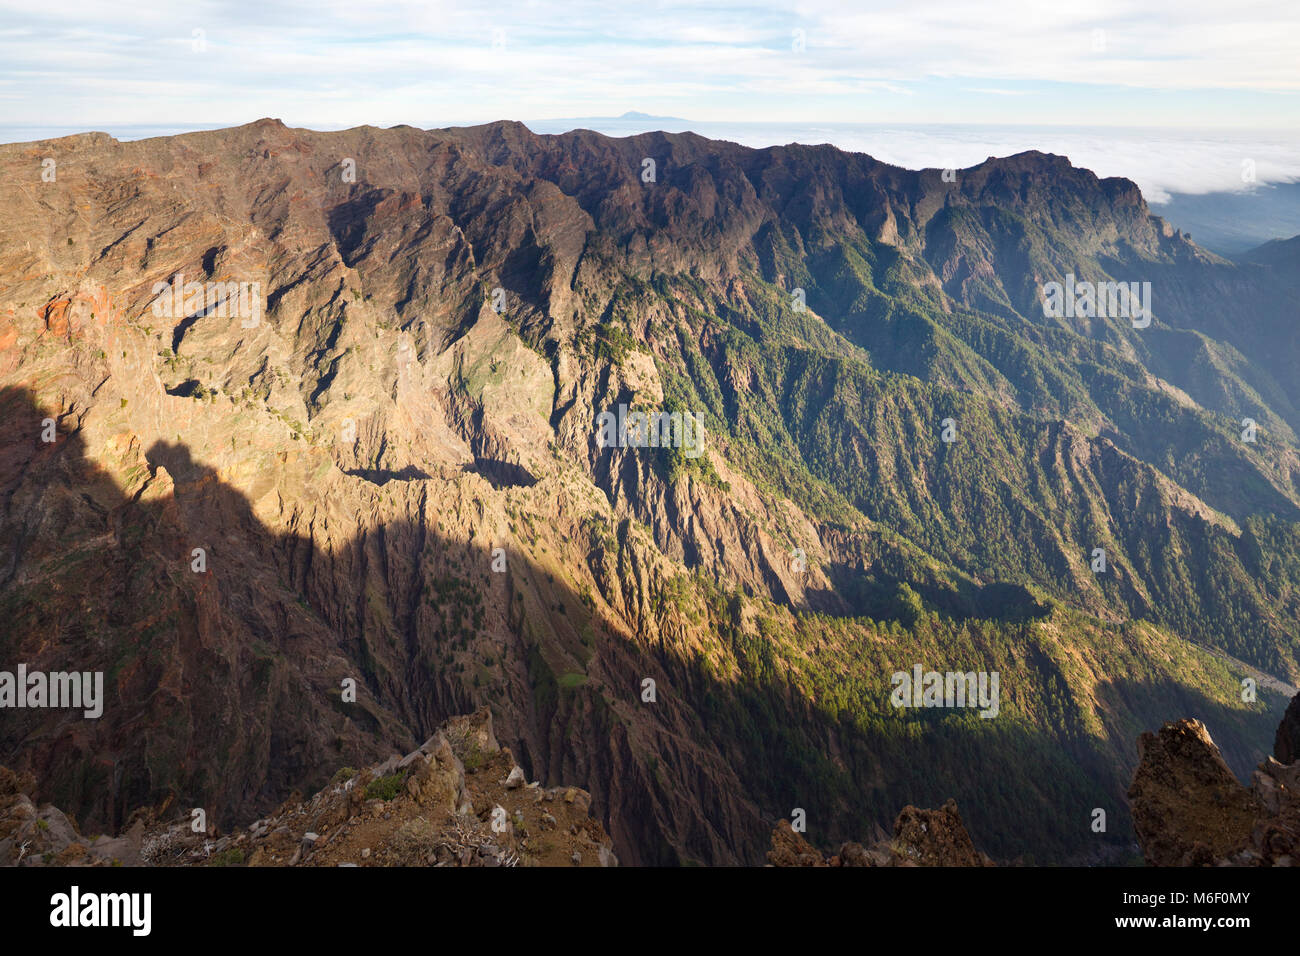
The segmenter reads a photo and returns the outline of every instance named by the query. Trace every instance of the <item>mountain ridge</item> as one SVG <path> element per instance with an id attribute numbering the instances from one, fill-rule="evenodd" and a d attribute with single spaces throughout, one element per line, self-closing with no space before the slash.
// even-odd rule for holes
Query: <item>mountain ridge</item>
<path id="1" fill-rule="evenodd" d="M 0 386 L 7 390 L 2 491 L 4 659 L 58 662 L 86 653 L 122 674 L 167 674 L 190 727 L 124 720 L 143 684 L 117 680 L 117 705 L 93 731 L 30 712 L 0 739 L 0 764 L 26 770 L 78 818 L 121 823 L 130 807 L 172 793 L 255 812 L 326 767 L 322 727 L 364 720 L 331 696 L 346 671 L 366 689 L 365 726 L 337 734 L 354 761 L 428 734 L 439 720 L 486 703 L 530 776 L 584 786 L 625 862 L 760 861 L 773 819 L 812 806 L 824 846 L 868 832 L 904 804 L 937 805 L 955 794 L 977 844 L 1004 858 L 1123 853 L 1122 831 L 1105 843 L 1052 833 L 1103 802 L 1121 816 L 1134 729 L 1197 711 L 1214 716 L 1235 768 L 1258 762 L 1258 732 L 1285 704 L 1268 691 L 1246 702 L 1231 668 L 1193 640 L 1294 682 L 1300 612 L 1295 382 L 1281 374 L 1298 352 L 1276 266 L 1240 267 L 1203 251 L 1149 212 L 1137 188 L 1032 152 L 955 172 L 907 171 L 829 147 L 744 148 L 687 134 L 537 136 L 512 121 L 465 129 L 304 131 L 267 119 L 238 128 L 126 143 L 95 138 L 0 147 Z M 888 707 L 889 674 L 924 657 L 1007 674 L 1006 723 L 911 717 Z M 1040 286 L 1069 272 L 1089 281 L 1152 281 L 1153 325 L 1044 316 Z M 618 405 L 702 413 L 707 450 L 599 448 L 595 417 Z M 259 283 L 266 302 L 257 325 L 205 309 L 158 317 L 156 286 L 176 278 Z M 229 546 L 216 589 L 186 577 L 189 547 Z M 950 769 L 983 761 L 1024 786 L 989 795 Z M 272 744 L 206 734 L 255 709 Z M 74 769 L 95 748 L 112 755 L 114 785 Z M 222 659 L 233 689 L 199 693 L 208 654 Z M 294 629 L 304 629 L 333 673 L 296 659 Z M 52 455 L 39 435 L 50 417 L 74 453 Z M 129 553 L 146 588 L 104 576 Z M 1240 441 L 1240 416 L 1258 417 L 1259 441 Z M 936 780 L 909 765 L 908 745 L 921 748 Z M 653 705 L 638 696 L 647 676 L 666 691 Z M 1060 782 L 1025 779 L 1034 757 Z M 1088 569 L 1094 547 L 1106 547 L 1108 572 Z M 504 546 L 509 572 L 492 571 L 492 548 Z M 57 180 L 39 176 L 53 146 Z"/>

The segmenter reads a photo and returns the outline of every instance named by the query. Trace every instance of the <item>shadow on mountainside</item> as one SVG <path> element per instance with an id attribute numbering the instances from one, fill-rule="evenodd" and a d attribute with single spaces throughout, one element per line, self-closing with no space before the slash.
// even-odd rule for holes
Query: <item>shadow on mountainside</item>
<path id="1" fill-rule="evenodd" d="M 1205 724 L 1229 767 L 1239 780 L 1248 785 L 1255 768 L 1272 750 L 1274 735 L 1260 732 L 1262 728 L 1270 725 L 1276 727 L 1286 710 L 1288 699 L 1285 695 L 1259 688 L 1259 718 L 1245 719 L 1243 712 L 1188 688 L 1166 681 L 1156 684 L 1125 680 L 1110 680 L 1099 685 L 1097 695 L 1103 711 L 1116 716 L 1107 729 L 1111 745 L 1121 756 L 1129 777 L 1138 764 L 1137 738 L 1142 732 L 1158 730 L 1165 722 L 1194 718 Z M 1240 686 L 1225 687 L 1225 696 L 1240 691 Z"/>
<path id="2" fill-rule="evenodd" d="M 415 748 L 447 717 L 490 705 L 502 740 L 533 779 L 583 786 L 626 864 L 760 863 L 775 820 L 803 807 L 813 843 L 830 847 L 890 825 L 904 803 L 935 807 L 955 796 L 977 845 L 998 856 L 1032 855 L 1039 863 L 1086 851 L 1086 840 L 1056 833 L 1062 818 L 1087 822 L 1090 809 L 1123 792 L 1133 762 L 1135 733 L 1167 717 L 1197 715 L 1213 727 L 1226 725 L 1209 700 L 1160 716 L 1143 706 L 1143 686 L 1117 686 L 1109 703 L 1128 716 L 1108 746 L 1081 736 L 1065 744 L 1019 721 L 981 721 L 968 714 L 917 712 L 908 719 L 863 726 L 809 700 L 759 652 L 751 671 L 723 680 L 674 642 L 620 638 L 582 596 L 509 545 L 506 572 L 492 572 L 492 543 L 452 540 L 436 532 L 437 522 L 391 522 L 363 530 L 339 548 L 319 544 L 315 527 L 284 535 L 266 528 L 245 498 L 180 444 L 154 443 L 124 489 L 86 453 L 72 411 L 60 418 L 57 442 L 41 442 L 42 421 L 59 415 L 38 405 L 26 389 L 0 389 L 0 669 L 103 671 L 104 716 L 93 721 L 70 709 L 11 710 L 0 724 L 0 764 L 37 774 L 40 796 L 76 816 L 85 832 L 119 829 L 140 806 L 201 807 L 224 830 L 280 804 L 294 789 L 311 793 L 345 765 L 362 766 Z M 657 702 L 640 700 L 645 677 L 657 681 Z M 1130 831 L 1123 812 L 1109 839 L 1113 845 Z M 343 700 L 347 678 L 357 681 L 356 702 Z"/>

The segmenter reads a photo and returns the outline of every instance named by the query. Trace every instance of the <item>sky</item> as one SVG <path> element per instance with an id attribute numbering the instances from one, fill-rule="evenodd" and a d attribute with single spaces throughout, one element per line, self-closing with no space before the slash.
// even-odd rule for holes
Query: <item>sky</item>
<path id="1" fill-rule="evenodd" d="M 618 115 L 627 110 L 721 121 L 949 123 L 1300 128 L 1300 4 L 1293 0 L 996 0 L 885 0 L 881 2 L 608 2 L 525 0 L 508 4 L 342 0 L 177 3 L 173 0 L 0 2 L 0 123 L 104 124 L 189 122 L 198 126 L 231 125 L 270 115 L 293 125 L 445 125 L 508 118 Z"/>
<path id="2" fill-rule="evenodd" d="M 435 127 L 519 118 L 539 130 L 556 118 L 617 116 L 628 110 L 690 119 L 689 129 L 765 128 L 771 141 L 827 141 L 905 165 L 970 165 L 1020 142 L 1046 149 L 1051 142 L 1084 150 L 1137 179 L 1145 189 L 1204 191 L 1232 181 L 1245 158 L 1263 165 L 1265 181 L 1292 181 L 1300 137 L 1300 0 L 864 0 L 860 2 L 546 2 L 487 3 L 320 0 L 281 2 L 138 0 L 130 3 L 0 1 L 0 141 L 40 137 L 38 130 L 128 132 L 147 126 L 168 131 L 238 125 L 269 115 L 299 128 L 334 129 L 358 125 Z M 891 140 L 845 132 L 863 126 L 910 131 Z M 1147 138 L 1165 143 L 1163 150 L 1143 149 Z"/>

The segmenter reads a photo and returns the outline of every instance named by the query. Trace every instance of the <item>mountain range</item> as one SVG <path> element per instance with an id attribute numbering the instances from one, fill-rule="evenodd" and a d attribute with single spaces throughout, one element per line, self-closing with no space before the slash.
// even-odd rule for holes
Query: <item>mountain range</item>
<path id="1" fill-rule="evenodd" d="M 536 135 L 517 122 L 438 130 L 360 128 L 323 134 L 264 120 L 238 128 L 122 143 L 100 132 L 0 148 L 0 668 L 104 673 L 103 716 L 48 708 L 7 711 L 0 723 L 0 760 L 86 826 L 116 832 L 143 806 L 195 806 L 229 827 L 327 784 L 336 770 L 412 751 L 450 717 L 489 706 L 497 735 L 530 779 L 582 787 L 623 864 L 762 863 L 775 822 L 801 811 L 813 844 L 832 846 L 891 822 L 902 805 L 939 806 L 954 796 L 975 846 L 1009 863 L 1110 862 L 1134 857 L 1127 797 L 1139 732 L 1179 717 L 1203 719 L 1238 776 L 1260 761 L 1300 676 L 1299 236 L 1227 261 L 1151 212 L 1136 186 L 1033 151 L 958 170 L 906 170 L 825 145 L 751 149 L 686 133 Z M 895 706 L 893 676 L 914 669 L 999 675 L 999 713 Z M 1152 321 L 1043 309 L 1048 284 L 1149 283 Z M 598 418 L 620 408 L 702 421 L 703 449 L 602 442 Z M 254 308 L 225 307 L 230 286 L 253 292 Z"/>

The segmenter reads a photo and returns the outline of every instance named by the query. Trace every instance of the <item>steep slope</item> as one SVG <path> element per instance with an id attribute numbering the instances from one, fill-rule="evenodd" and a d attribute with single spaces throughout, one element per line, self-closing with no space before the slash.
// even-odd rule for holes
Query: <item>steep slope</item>
<path id="1" fill-rule="evenodd" d="M 822 146 L 751 150 L 686 134 L 535 136 L 520 125 L 314 133 L 266 120 L 237 129 L 120 144 L 100 134 L 0 148 L 0 429 L 0 664 L 105 672 L 109 701 L 98 721 L 53 710 L 12 711 L 2 728 L 0 763 L 37 774 L 41 796 L 108 830 L 168 796 L 205 807 L 223 824 L 277 807 L 292 788 L 319 790 L 339 764 L 364 765 L 413 748 L 447 717 L 486 704 L 529 778 L 582 785 L 625 863 L 762 861 L 773 820 L 807 808 L 821 846 L 868 832 L 904 805 L 959 800 L 978 845 L 1001 857 L 1104 858 L 1123 851 L 1132 729 L 1191 711 L 1220 720 L 1229 761 L 1246 768 L 1285 698 L 1242 699 L 1240 666 L 1189 643 L 1191 639 L 1293 682 L 1297 675 L 1297 513 L 1293 323 L 1270 270 L 1220 261 L 1150 217 L 1136 189 L 1037 153 L 986 162 L 949 182 Z M 1044 319 L 1039 288 L 1067 270 L 1091 278 L 1152 281 L 1152 327 Z M 1000 718 L 891 707 L 891 674 L 915 665 L 1002 674 Z M 622 406 L 702 415 L 702 448 L 601 447 L 598 414 Z M 206 296 L 212 283 L 257 284 L 247 310 Z M 1097 806 L 1119 821 L 1099 836 L 1086 823 Z M 1239 418 L 1258 420 L 1258 441 L 1242 442 Z M 1107 572 L 1089 569 L 1096 547 L 1107 549 Z"/>

